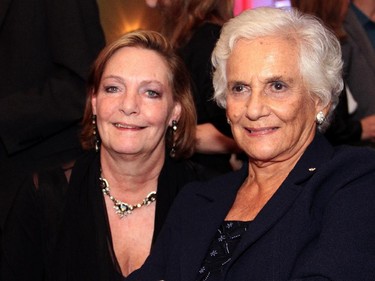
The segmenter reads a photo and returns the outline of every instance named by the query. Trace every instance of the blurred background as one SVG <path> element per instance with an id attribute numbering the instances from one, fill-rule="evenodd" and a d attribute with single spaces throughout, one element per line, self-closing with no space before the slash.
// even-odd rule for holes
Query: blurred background
<path id="1" fill-rule="evenodd" d="M 160 27 L 160 23 L 159 14 L 155 11 L 157 10 L 147 7 L 144 1 L 136 0 L 98 0 L 102 25 L 104 30 L 107 42 L 111 42 L 126 32 L 138 29 L 147 29 L 158 30 Z M 236 15 L 242 11 L 248 9 L 261 6 L 277 6 L 275 7 L 289 6 L 290 4 L 289 0 L 235 0 L 235 4 L 234 11 Z"/>

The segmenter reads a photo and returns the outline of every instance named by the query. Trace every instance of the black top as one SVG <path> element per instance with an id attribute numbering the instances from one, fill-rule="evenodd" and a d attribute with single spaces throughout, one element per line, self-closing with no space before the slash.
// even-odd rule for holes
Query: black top
<path id="1" fill-rule="evenodd" d="M 99 183 L 100 169 L 99 154 L 89 154 L 78 162 L 75 166 L 72 174 L 62 226 L 57 243 L 57 250 L 53 252 L 51 260 L 53 269 L 50 276 L 50 280 L 99 280 L 118 280 L 122 277 L 120 268 L 114 253 L 108 219 L 103 196 Z M 164 222 L 169 209 L 176 195 L 186 183 L 199 179 L 203 179 L 207 176 L 200 167 L 188 161 L 175 161 L 167 156 L 158 181 L 158 197 L 156 203 L 155 226 L 153 238 L 153 243 L 157 237 Z"/>
<path id="2" fill-rule="evenodd" d="M 191 75 L 193 83 L 193 94 L 197 108 L 198 124 L 211 123 L 225 134 L 230 135 L 230 128 L 226 122 L 225 110 L 221 108 L 212 100 L 214 91 L 212 81 L 212 72 L 211 55 L 216 43 L 220 36 L 221 26 L 213 23 L 205 23 L 199 27 L 198 27 L 187 44 L 180 49 L 179 52 L 185 63 Z"/>
<path id="3" fill-rule="evenodd" d="M 246 232 L 249 222 L 239 221 L 224 221 L 218 229 L 212 242 L 210 246 L 206 256 L 198 273 L 197 281 L 217 280 L 217 278 L 223 274 L 232 258 L 233 253 L 236 247 L 241 240 L 242 235 Z"/>
<path id="4" fill-rule="evenodd" d="M 0 191 L 0 234 L 1 238 L 0 273 L 0 280 L 101 280 L 120 280 L 122 276 L 113 249 L 110 230 L 103 195 L 99 184 L 100 166 L 98 153 L 90 152 L 79 159 L 74 166 L 69 186 L 62 170 L 55 169 L 38 173 L 38 187 L 36 191 L 33 179 L 29 174 L 23 174 L 18 171 L 12 175 L 3 175 L 2 187 Z M 186 183 L 211 177 L 202 167 L 189 161 L 177 161 L 167 157 L 158 180 L 158 197 L 156 203 L 155 226 L 153 238 L 153 243 L 159 233 L 174 198 Z"/>
<path id="5" fill-rule="evenodd" d="M 213 99 L 212 100 L 214 91 L 212 81 L 212 72 L 211 55 L 216 43 L 220 36 L 221 26 L 216 24 L 206 22 L 197 28 L 186 45 L 181 48 L 179 52 L 185 63 L 192 79 L 193 92 L 198 118 L 198 124 L 211 123 L 223 134 L 232 137 L 230 127 L 227 123 L 225 110 L 219 107 Z M 217 155 L 195 154 L 193 160 L 197 162 L 223 173 L 231 170 L 229 163 L 229 155 Z"/>
<path id="6" fill-rule="evenodd" d="M 348 144 L 355 145 L 360 145 L 362 129 L 360 121 L 352 118 L 348 111 L 348 103 L 346 91 L 345 87 L 340 95 L 339 102 L 336 107 L 333 113 L 330 125 L 325 133 L 325 135 L 330 142 L 334 145 Z"/>

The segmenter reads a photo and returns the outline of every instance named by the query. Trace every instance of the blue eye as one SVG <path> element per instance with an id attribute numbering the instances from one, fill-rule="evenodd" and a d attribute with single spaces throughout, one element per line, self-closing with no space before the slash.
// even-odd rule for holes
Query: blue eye
<path id="1" fill-rule="evenodd" d="M 160 93 L 157 92 L 153 90 L 147 90 L 146 93 L 150 98 L 156 98 L 160 96 Z"/>

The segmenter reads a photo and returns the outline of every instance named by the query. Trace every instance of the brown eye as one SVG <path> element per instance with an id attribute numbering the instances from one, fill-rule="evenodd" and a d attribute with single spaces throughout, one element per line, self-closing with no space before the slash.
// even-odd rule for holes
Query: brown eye
<path id="1" fill-rule="evenodd" d="M 242 85 L 235 85 L 232 89 L 233 92 L 242 92 L 244 90 L 244 86 Z"/>
<path id="2" fill-rule="evenodd" d="M 283 83 L 279 82 L 274 82 L 272 86 L 274 89 L 274 90 L 279 91 L 283 90 L 285 88 Z"/>

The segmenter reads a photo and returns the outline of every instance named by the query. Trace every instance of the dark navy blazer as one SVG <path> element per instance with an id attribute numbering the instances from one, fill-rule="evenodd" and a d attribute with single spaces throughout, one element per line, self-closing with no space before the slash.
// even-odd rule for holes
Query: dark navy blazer
<path id="1" fill-rule="evenodd" d="M 341 147 L 333 148 L 321 135 L 317 135 L 312 143 L 277 191 L 251 223 L 235 251 L 226 274 L 221 280 L 239 281 L 248 280 L 335 280 L 340 281 L 375 280 L 375 152 L 367 148 Z M 138 280 L 194 281 L 216 230 L 225 218 L 235 199 L 237 191 L 247 176 L 248 165 L 244 166 L 242 170 L 222 176 L 208 182 L 190 184 L 180 194 L 173 205 L 166 223 L 152 252 L 142 269 L 132 275 L 127 279 Z"/>

